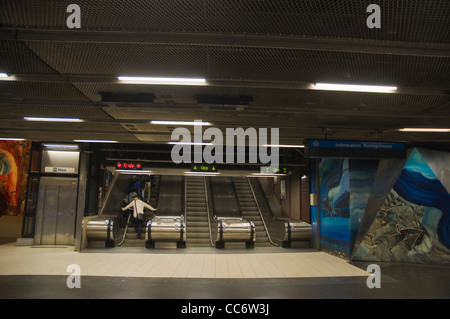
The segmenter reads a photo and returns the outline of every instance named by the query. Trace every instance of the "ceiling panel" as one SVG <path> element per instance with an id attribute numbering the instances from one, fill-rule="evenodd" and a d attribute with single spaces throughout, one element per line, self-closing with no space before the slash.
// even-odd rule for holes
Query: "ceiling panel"
<path id="1" fill-rule="evenodd" d="M 376 2 L 381 8 L 381 29 L 371 29 L 366 26 L 368 0 L 329 1 L 321 0 L 222 0 L 144 0 L 76 1 L 81 9 L 81 29 L 69 29 L 66 24 L 68 2 L 41 0 L 17 1 L 5 0 L 0 2 L 0 72 L 7 72 L 12 78 L 0 80 L 0 135 L 69 141 L 75 138 L 93 138 L 118 140 L 125 143 L 162 143 L 167 141 L 174 127 L 150 125 L 149 120 L 204 120 L 223 130 L 228 127 L 280 128 L 280 139 L 286 143 L 297 143 L 305 138 L 345 138 L 407 141 L 413 143 L 440 143 L 442 148 L 450 149 L 448 133 L 432 134 L 397 132 L 400 127 L 450 127 L 450 29 L 448 0 L 381 0 Z M 119 75 L 177 77 L 205 77 L 209 85 L 195 87 L 179 86 L 124 84 L 117 81 Z M 317 82 L 330 82 L 398 86 L 398 93 L 389 94 L 320 91 L 311 90 L 310 85 Z M 25 123 L 22 116 L 74 117 L 86 120 L 75 125 Z"/>
<path id="2" fill-rule="evenodd" d="M 440 43 L 447 43 L 449 31 L 448 23 L 449 9 L 447 0 L 424 1 L 420 0 L 379 0 L 375 3 L 381 7 L 381 29 L 373 30 L 366 27 L 366 20 L 369 15 L 365 10 L 372 0 L 353 0 L 341 1 L 311 0 L 307 1 L 293 0 L 274 1 L 270 0 L 224 0 L 220 1 L 210 0 L 130 0 L 126 1 L 118 0 L 101 1 L 79 0 L 75 3 L 80 6 L 82 15 L 82 28 L 88 30 L 132 30 L 178 32 L 204 32 L 289 35 L 319 37 L 350 38 L 396 41 Z M 2 25 L 10 27 L 45 28 L 66 28 L 66 20 L 69 15 L 66 10 L 68 2 L 42 0 L 28 1 L 18 1 L 10 0 L 0 2 L 0 20 Z"/>

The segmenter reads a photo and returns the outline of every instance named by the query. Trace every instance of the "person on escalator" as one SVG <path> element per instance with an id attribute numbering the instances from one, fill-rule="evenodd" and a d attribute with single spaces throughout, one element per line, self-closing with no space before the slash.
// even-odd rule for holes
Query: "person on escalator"
<path id="1" fill-rule="evenodd" d="M 121 209 L 124 211 L 130 208 L 134 209 L 133 210 L 133 215 L 132 215 L 135 222 L 135 228 L 137 235 L 137 239 L 141 239 L 140 238 L 142 227 L 142 223 L 145 221 L 144 208 L 147 208 L 152 211 L 156 212 L 158 208 L 154 208 L 148 204 L 140 200 L 140 196 L 136 194 L 131 202 L 126 206 Z"/>
<path id="2" fill-rule="evenodd" d="M 124 201 L 125 205 L 126 205 L 132 202 L 134 198 L 135 195 L 140 195 L 137 193 L 135 188 L 130 188 L 129 193 L 126 194 L 123 201 Z"/>
<path id="3" fill-rule="evenodd" d="M 131 191 L 135 191 L 139 196 L 142 196 L 142 187 L 141 183 L 138 179 L 136 175 L 133 175 L 129 184 L 126 189 L 126 190 L 125 194 L 127 195 L 131 193 Z"/>

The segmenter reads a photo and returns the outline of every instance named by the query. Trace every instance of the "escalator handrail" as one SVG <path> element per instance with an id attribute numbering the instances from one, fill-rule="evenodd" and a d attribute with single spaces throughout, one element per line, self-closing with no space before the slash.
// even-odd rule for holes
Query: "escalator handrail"
<path id="1" fill-rule="evenodd" d="M 263 216 L 258 202 L 252 186 L 250 182 L 249 177 L 247 177 L 247 182 L 249 186 L 252 193 L 253 198 L 258 210 L 260 216 L 265 230 L 269 240 L 269 242 L 273 245 L 278 247 L 279 245 L 273 242 L 273 240 L 272 240 L 268 229 Z"/>
<path id="2" fill-rule="evenodd" d="M 216 221 L 217 219 L 217 213 L 215 204 L 214 195 L 213 187 L 212 185 L 213 183 L 211 178 L 209 178 L 209 185 L 211 197 L 212 206 L 213 212 L 213 216 Z"/>
<path id="3" fill-rule="evenodd" d="M 186 215 L 185 217 L 186 209 L 186 198 L 185 200 L 186 194 L 186 181 L 185 176 L 182 176 L 182 180 L 181 185 L 182 185 L 181 203 L 181 210 L 180 215 L 184 217 L 186 221 Z"/>
<path id="4" fill-rule="evenodd" d="M 121 246 L 125 240 L 125 239 L 127 232 L 130 219 L 130 218 L 132 214 L 133 213 L 129 213 L 126 225 L 123 236 L 121 242 L 117 244 L 117 246 Z"/>
<path id="5" fill-rule="evenodd" d="M 290 219 L 288 218 L 282 218 L 275 216 L 272 209 L 270 205 L 267 197 L 262 187 L 261 183 L 259 179 L 257 179 L 257 184 L 258 182 L 259 189 L 264 199 L 266 205 L 268 209 L 270 214 L 274 220 L 283 221 L 287 221 Z"/>
<path id="6" fill-rule="evenodd" d="M 211 226 L 210 213 L 208 199 L 208 195 L 206 181 L 206 177 L 203 177 L 204 186 L 205 192 L 205 199 L 207 211 L 208 223 L 209 233 L 210 239 L 210 243 L 212 247 L 216 247 L 215 246 L 213 239 Z M 217 219 L 215 215 L 214 217 L 216 219 Z"/>

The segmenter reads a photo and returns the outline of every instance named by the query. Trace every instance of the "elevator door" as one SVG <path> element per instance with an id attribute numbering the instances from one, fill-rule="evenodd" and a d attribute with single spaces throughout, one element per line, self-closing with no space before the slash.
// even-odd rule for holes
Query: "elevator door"
<path id="1" fill-rule="evenodd" d="M 50 245 L 74 245 L 74 239 L 77 195 L 77 178 L 56 178 L 46 177 L 41 179 L 39 191 L 38 208 L 36 219 L 36 228 L 35 241 L 37 244 Z"/>

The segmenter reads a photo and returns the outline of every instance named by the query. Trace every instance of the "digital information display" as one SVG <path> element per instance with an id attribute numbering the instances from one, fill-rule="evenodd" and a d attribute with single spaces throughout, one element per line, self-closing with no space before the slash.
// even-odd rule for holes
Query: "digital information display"
<path id="1" fill-rule="evenodd" d="M 191 171 L 194 172 L 218 172 L 218 168 L 217 165 L 211 164 L 193 164 L 191 167 Z"/>
<path id="2" fill-rule="evenodd" d="M 122 161 L 118 162 L 117 161 L 115 168 L 119 170 L 142 170 L 143 168 L 143 167 L 142 163 L 138 162 Z"/>

